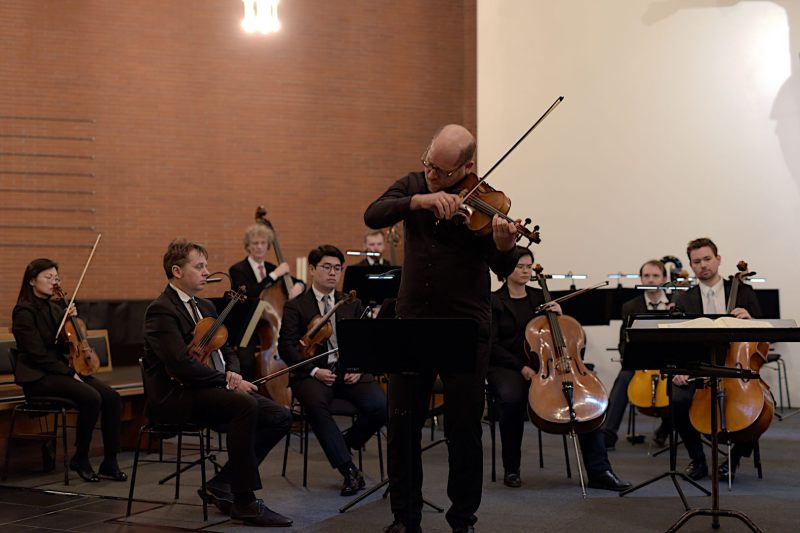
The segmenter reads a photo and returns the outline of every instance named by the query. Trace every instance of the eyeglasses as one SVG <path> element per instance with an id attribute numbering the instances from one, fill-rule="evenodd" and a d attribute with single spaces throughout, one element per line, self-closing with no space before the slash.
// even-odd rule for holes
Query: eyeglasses
<path id="1" fill-rule="evenodd" d="M 326 272 L 330 272 L 332 270 L 337 273 L 341 272 L 342 270 L 342 265 L 335 265 L 328 263 L 318 265 L 319 268 Z"/>
<path id="2" fill-rule="evenodd" d="M 531 270 L 533 269 L 533 265 L 531 264 L 520 264 L 516 265 L 516 268 L 522 270 Z"/>
<path id="3" fill-rule="evenodd" d="M 423 166 L 426 170 L 430 170 L 436 173 L 437 175 L 449 178 L 450 177 L 465 164 L 465 162 L 458 165 L 452 169 L 448 171 L 443 170 L 429 161 L 427 157 L 430 147 L 428 147 L 422 155 L 421 158 L 421 162 Z"/>

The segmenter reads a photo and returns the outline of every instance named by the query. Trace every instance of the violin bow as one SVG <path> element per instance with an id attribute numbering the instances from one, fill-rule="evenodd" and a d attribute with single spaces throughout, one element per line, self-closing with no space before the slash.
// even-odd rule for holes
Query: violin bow
<path id="1" fill-rule="evenodd" d="M 478 180 L 476 185 L 466 194 L 464 198 L 469 198 L 488 177 L 517 147 L 561 102 L 565 98 L 560 95 L 532 126 L 527 130 L 487 172 Z"/>
<path id="2" fill-rule="evenodd" d="M 75 289 L 74 290 L 71 298 L 67 307 L 67 311 L 72 304 L 73 304 L 76 297 L 93 256 L 101 238 L 102 234 L 98 233 L 96 240 L 89 255 Z M 55 340 L 58 340 L 59 335 L 65 323 L 67 316 L 67 312 L 65 312 L 56 333 Z"/>
<path id="3" fill-rule="evenodd" d="M 546 303 L 554 302 L 559 303 L 573 298 L 582 294 L 596 289 L 608 285 L 609 281 L 605 281 L 586 288 L 581 289 L 560 297 L 552 300 Z M 537 307 L 537 312 L 542 310 L 546 304 L 543 304 Z"/>

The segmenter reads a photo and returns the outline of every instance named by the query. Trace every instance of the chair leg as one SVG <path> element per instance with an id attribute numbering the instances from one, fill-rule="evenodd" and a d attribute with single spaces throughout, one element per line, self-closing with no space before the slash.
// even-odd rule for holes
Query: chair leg
<path id="1" fill-rule="evenodd" d="M 177 448 L 176 469 L 176 475 L 175 500 L 177 501 L 179 498 L 180 482 L 181 466 L 182 444 L 182 431 L 178 430 L 178 444 Z M 202 446 L 202 440 L 201 442 L 201 448 Z"/>
<path id="2" fill-rule="evenodd" d="M 567 476 L 568 479 L 571 479 L 572 475 L 568 448 L 566 435 L 562 435 L 564 452 L 566 468 Z"/>
<path id="3" fill-rule="evenodd" d="M 2 481 L 6 481 L 7 477 L 10 455 L 11 444 L 13 439 L 14 430 L 17 412 L 16 409 L 13 409 L 11 415 L 10 423 L 10 427 L 6 444 L 5 457 L 3 470 L 2 477 Z"/>
<path id="4" fill-rule="evenodd" d="M 138 433 L 133 466 L 130 481 L 129 495 L 127 505 L 126 518 L 130 517 L 133 499 L 139 458 L 142 437 L 146 426 L 141 426 L 141 427 Z M 148 431 L 148 440 L 152 434 Z"/>
<path id="5" fill-rule="evenodd" d="M 382 444 L 381 431 L 379 428 L 376 434 L 378 451 L 379 455 L 380 480 L 383 481 L 385 476 L 383 455 Z"/>
<path id="6" fill-rule="evenodd" d="M 200 459 L 201 475 L 201 488 L 205 493 L 206 485 L 206 452 L 204 448 L 204 442 L 210 445 L 210 430 L 206 430 L 204 439 L 204 432 L 201 428 L 199 436 Z M 207 498 L 202 498 L 203 514 L 204 521 L 208 522 L 208 511 Z M 176 482 L 180 480 L 176 480 Z"/>
<path id="7" fill-rule="evenodd" d="M 308 459 L 308 442 L 309 426 L 308 421 L 304 419 L 303 424 L 303 439 L 305 442 L 303 452 L 303 487 L 307 487 L 307 481 Z"/>
<path id="8" fill-rule="evenodd" d="M 282 477 L 286 477 L 287 459 L 290 445 L 291 429 L 287 434 L 285 439 L 285 443 L 283 459 L 282 471 L 281 473 Z M 302 443 L 302 438 L 301 441 Z"/>
<path id="9" fill-rule="evenodd" d="M 754 466 L 756 468 L 758 477 L 759 479 L 763 479 L 763 474 L 760 453 L 759 441 L 757 439 L 754 446 L 753 456 Z"/>
<path id="10" fill-rule="evenodd" d="M 540 469 L 544 468 L 543 455 L 542 433 L 541 429 L 537 428 L 538 442 L 538 449 L 539 465 Z"/>
<path id="11" fill-rule="evenodd" d="M 496 483 L 496 431 L 495 422 L 493 414 L 493 402 L 490 398 L 488 401 L 487 399 L 490 432 L 491 448 L 491 481 Z"/>
<path id="12" fill-rule="evenodd" d="M 786 392 L 787 404 L 787 409 L 792 409 L 789 387 L 788 383 L 788 379 L 785 362 L 783 360 L 779 360 L 779 368 L 782 368 L 782 372 L 784 384 L 784 388 Z"/>
<path id="13" fill-rule="evenodd" d="M 62 430 L 62 443 L 63 455 L 64 477 L 64 482 L 65 486 L 69 486 L 69 471 L 68 462 L 67 439 L 66 409 L 61 408 Z"/>

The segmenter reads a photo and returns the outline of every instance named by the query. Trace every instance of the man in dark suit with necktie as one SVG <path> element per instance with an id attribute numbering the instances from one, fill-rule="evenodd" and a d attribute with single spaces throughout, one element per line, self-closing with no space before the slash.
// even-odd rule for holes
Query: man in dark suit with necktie
<path id="1" fill-rule="evenodd" d="M 697 285 L 677 297 L 675 304 L 676 309 L 690 315 L 706 314 L 711 315 L 726 314 L 728 298 L 731 290 L 731 282 L 723 279 L 719 273 L 721 258 L 714 242 L 707 238 L 699 238 L 690 242 L 687 247 L 687 254 L 690 260 L 690 265 L 698 281 Z M 692 425 L 689 418 L 689 411 L 696 386 L 694 381 L 689 381 L 689 376 L 677 375 L 673 379 L 673 398 L 672 405 L 675 423 L 691 459 L 686 471 L 690 478 L 697 479 L 704 478 L 708 474 L 707 464 L 699 432 Z M 749 285 L 743 284 L 738 289 L 736 301 L 730 314 L 739 319 L 748 319 L 761 316 L 761 310 L 755 292 Z M 754 443 L 740 443 L 735 445 L 731 451 L 730 463 L 734 474 L 741 457 L 750 457 L 754 447 Z M 728 472 L 728 462 L 721 464 L 719 475 L 726 478 Z"/>
<path id="2" fill-rule="evenodd" d="M 258 334 L 254 332 L 246 346 L 239 345 L 256 309 L 261 292 L 275 283 L 283 283 L 282 277 L 290 272 L 289 265 L 285 262 L 277 266 L 267 261 L 266 257 L 274 238 L 273 232 L 263 224 L 253 224 L 246 229 L 243 240 L 248 256 L 230 267 L 229 272 L 233 289 L 244 286 L 247 300 L 234 306 L 225 322 L 229 332 L 229 343 L 236 348 L 241 367 L 241 373 L 244 378 L 250 380 L 255 379 L 256 367 L 255 351 L 259 341 Z M 292 287 L 288 295 L 290 300 L 303 292 L 305 285 L 299 280 L 292 278 Z"/>
<path id="3" fill-rule="evenodd" d="M 384 266 L 391 266 L 391 264 L 381 256 L 385 248 L 385 238 L 383 230 L 369 230 L 364 237 L 364 248 L 366 252 L 371 252 L 381 254 L 377 257 L 366 256 L 362 261 L 358 262 L 355 266 L 371 266 L 375 265 Z"/>
<path id="4" fill-rule="evenodd" d="M 293 521 L 269 509 L 253 493 L 262 487 L 258 467 L 272 447 L 284 437 L 290 428 L 291 416 L 287 409 L 255 393 L 256 386 L 243 379 L 239 373 L 239 362 L 233 350 L 226 344 L 219 350 L 214 351 L 208 363 L 204 364 L 191 356 L 188 349 L 196 323 L 204 317 L 217 317 L 214 306 L 210 301 L 195 298 L 206 286 L 209 273 L 207 266 L 207 252 L 202 245 L 177 238 L 168 247 L 163 259 L 163 265 L 169 283 L 162 294 L 148 306 L 145 318 L 143 359 L 147 392 L 148 417 L 155 423 L 177 423 L 190 422 L 209 427 L 227 426 L 228 463 L 198 491 L 201 497 L 210 501 L 231 518 L 256 526 L 289 526 Z"/>
<path id="5" fill-rule="evenodd" d="M 627 390 L 635 372 L 631 370 L 620 370 L 609 395 L 609 403 L 605 420 L 602 429 L 604 436 L 606 447 L 613 448 L 618 438 L 617 433 L 628 404 Z M 630 316 L 650 312 L 667 311 L 672 305 L 662 289 L 643 290 L 642 294 L 624 303 L 621 310 L 622 320 L 618 348 L 621 357 L 624 357 L 626 343 L 624 335 Z M 646 262 L 639 269 L 640 280 L 642 285 L 660 285 L 668 281 L 666 268 L 663 262 L 654 259 Z M 663 445 L 668 437 L 669 427 L 668 418 L 662 418 L 662 423 L 654 435 L 654 439 L 659 445 Z"/>
<path id="6" fill-rule="evenodd" d="M 311 425 L 332 467 L 343 475 L 342 496 L 353 495 L 365 486 L 362 474 L 352 462 L 351 449 L 360 449 L 375 432 L 385 424 L 387 419 L 386 396 L 371 374 L 340 374 L 336 368 L 337 356 L 331 355 L 292 372 L 290 380 L 293 393 L 303 407 Z M 314 317 L 324 315 L 342 299 L 343 294 L 335 290 L 341 276 L 344 259 L 342 252 L 334 246 L 322 245 L 311 251 L 308 257 L 308 267 L 311 280 L 311 288 L 285 305 L 279 340 L 278 352 L 289 366 L 305 360 L 299 348 L 299 342 Z M 360 411 L 353 425 L 343 436 L 330 412 L 330 404 L 334 398 L 342 398 L 352 403 Z M 333 333 L 328 342 L 318 347 L 316 355 L 337 347 L 336 321 L 348 318 L 360 318 L 363 312 L 361 302 L 356 300 L 341 305 L 330 318 L 333 326 Z"/>

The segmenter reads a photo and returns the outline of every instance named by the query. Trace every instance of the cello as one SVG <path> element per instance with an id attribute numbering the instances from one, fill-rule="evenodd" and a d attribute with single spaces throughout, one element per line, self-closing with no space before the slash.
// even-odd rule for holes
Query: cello
<path id="1" fill-rule="evenodd" d="M 289 297 L 294 281 L 288 273 L 260 292 L 259 298 L 267 312 L 268 319 L 259 319 L 256 330 L 259 340 L 259 349 L 256 364 L 257 377 L 262 378 L 274 374 L 287 368 L 286 364 L 280 357 L 277 350 L 279 333 L 284 306 Z M 263 391 L 266 396 L 287 407 L 291 407 L 292 395 L 289 385 L 289 373 L 284 373 L 275 378 L 263 381 Z M 266 218 L 267 212 L 264 206 L 258 206 L 255 213 L 255 219 L 257 223 L 262 224 L 271 230 L 273 237 L 271 245 L 274 250 L 279 265 L 285 261 L 275 230 L 271 222 Z"/>
<path id="2" fill-rule="evenodd" d="M 770 426 L 774 413 L 774 401 L 766 384 L 761 380 L 723 378 L 719 381 L 717 430 L 724 434 L 723 438 L 733 443 L 751 442 L 757 439 Z M 732 368 L 745 368 L 758 372 L 767 359 L 770 343 L 762 342 L 732 342 L 726 354 L 724 366 Z M 711 434 L 710 397 L 710 388 L 696 389 L 690 409 L 690 421 L 700 433 Z M 736 306 L 739 287 L 756 272 L 748 272 L 748 264 L 741 260 L 737 265 L 738 272 L 731 277 L 731 288 L 726 307 L 728 315 Z"/>
<path id="3" fill-rule="evenodd" d="M 585 346 L 585 337 L 582 327 L 578 321 L 568 316 L 559 316 L 551 311 L 546 311 L 544 316 L 535 317 L 527 325 L 525 331 L 525 348 L 530 358 L 539 357 L 538 374 L 532 379 L 529 391 L 528 412 L 532 423 L 545 432 L 559 434 L 588 432 L 600 427 L 604 420 L 608 402 L 608 395 L 601 381 L 585 367 L 581 358 L 581 353 Z M 545 302 L 552 301 L 541 266 L 537 264 L 534 268 L 538 282 L 543 291 Z"/>

